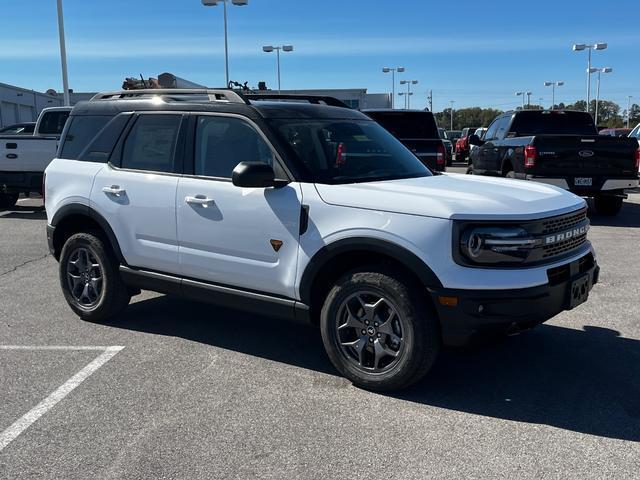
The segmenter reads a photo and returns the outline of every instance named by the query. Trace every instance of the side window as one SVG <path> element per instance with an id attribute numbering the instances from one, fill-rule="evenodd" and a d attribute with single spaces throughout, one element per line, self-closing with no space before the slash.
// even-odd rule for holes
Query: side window
<path id="1" fill-rule="evenodd" d="M 108 116 L 76 116 L 71 117 L 70 124 L 65 137 L 63 146 L 60 157 L 66 159 L 78 159 L 80 154 L 112 117 Z"/>
<path id="2" fill-rule="evenodd" d="M 224 178 L 231 178 L 233 169 L 241 162 L 249 161 L 254 162 L 260 162 L 274 165 L 273 153 L 260 135 L 246 122 L 238 118 L 211 116 L 202 116 L 197 118 L 197 125 L 195 143 L 195 160 L 194 171 L 195 175 Z"/>
<path id="3" fill-rule="evenodd" d="M 484 140 L 486 141 L 490 141 L 495 139 L 499 123 L 500 123 L 501 118 L 499 117 L 491 123 L 491 124 L 488 128 L 484 136 Z"/>
<path id="4" fill-rule="evenodd" d="M 144 114 L 139 116 L 124 143 L 122 154 L 121 167 L 129 169 L 170 173 L 175 172 L 174 157 L 176 142 L 181 122 L 183 116 L 176 114 Z"/>
<path id="5" fill-rule="evenodd" d="M 496 138 L 500 140 L 504 139 L 505 137 L 511 120 L 511 116 L 506 116 L 502 117 L 499 121 L 498 128 L 497 126 Z"/>
<path id="6" fill-rule="evenodd" d="M 41 120 L 39 127 L 38 134 L 43 135 L 60 135 L 63 130 L 66 121 L 70 113 L 69 111 L 52 111 L 44 114 Z"/>

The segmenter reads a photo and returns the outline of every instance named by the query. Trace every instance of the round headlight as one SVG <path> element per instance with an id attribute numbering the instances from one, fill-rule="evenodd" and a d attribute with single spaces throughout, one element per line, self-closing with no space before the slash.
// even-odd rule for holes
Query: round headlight
<path id="1" fill-rule="evenodd" d="M 474 230 L 469 236 L 467 242 L 467 251 L 470 256 L 474 258 L 478 258 L 482 252 L 484 242 L 482 237 Z"/>

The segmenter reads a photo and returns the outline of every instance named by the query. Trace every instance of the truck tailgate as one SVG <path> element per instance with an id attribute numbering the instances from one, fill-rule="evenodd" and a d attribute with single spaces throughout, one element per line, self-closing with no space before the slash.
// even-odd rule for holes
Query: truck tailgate
<path id="1" fill-rule="evenodd" d="M 445 165 L 437 165 L 437 160 L 438 146 L 443 145 L 441 139 L 407 139 L 401 138 L 400 141 L 420 159 L 422 163 L 432 170 L 441 170 Z"/>
<path id="2" fill-rule="evenodd" d="M 587 136 L 563 135 L 540 135 L 533 138 L 533 145 L 537 150 L 535 173 L 540 176 L 557 176 L 576 175 L 598 177 L 604 176 L 613 177 L 636 177 L 635 157 L 639 142 L 632 138 L 601 136 L 597 135 Z"/>

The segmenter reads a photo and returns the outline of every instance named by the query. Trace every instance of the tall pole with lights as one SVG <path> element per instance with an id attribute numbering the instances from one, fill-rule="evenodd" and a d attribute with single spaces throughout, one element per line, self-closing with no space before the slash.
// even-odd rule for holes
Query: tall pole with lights
<path id="1" fill-rule="evenodd" d="M 627 99 L 627 115 L 626 128 L 629 128 L 630 123 L 630 119 L 631 111 L 630 112 L 631 104 L 631 100 L 632 96 L 628 94 Z"/>
<path id="2" fill-rule="evenodd" d="M 277 71 L 278 91 L 279 95 L 281 92 L 281 80 L 280 57 L 280 51 L 287 52 L 292 52 L 295 48 L 291 45 L 274 46 L 268 45 L 270 46 L 263 46 L 263 51 L 267 53 L 271 53 L 276 50 L 277 54 Z"/>
<path id="3" fill-rule="evenodd" d="M 586 111 L 589 112 L 590 102 L 591 75 L 588 71 L 591 70 L 591 54 L 592 50 L 603 50 L 608 47 L 607 43 L 596 43 L 591 45 L 587 44 L 574 44 L 572 48 L 574 52 L 575 51 L 579 51 L 588 50 L 588 56 L 587 79 L 587 100 Z"/>
<path id="4" fill-rule="evenodd" d="M 551 110 L 555 109 L 555 88 L 558 87 L 565 85 L 563 81 L 561 81 L 549 82 L 545 81 L 544 84 L 545 87 L 551 86 L 552 88 L 552 105 Z"/>
<path id="5" fill-rule="evenodd" d="M 225 70 L 226 86 L 229 87 L 229 64 L 228 41 L 228 31 L 227 8 L 227 2 L 230 0 L 201 0 L 202 5 L 207 6 L 217 6 L 221 1 L 224 8 L 224 34 L 225 56 Z M 248 5 L 248 0 L 231 0 L 231 3 L 236 6 L 244 6 Z"/>
<path id="6" fill-rule="evenodd" d="M 454 105 L 455 101 L 454 100 L 450 100 L 451 107 L 450 110 L 450 130 L 453 130 L 453 121 Z"/>
<path id="7" fill-rule="evenodd" d="M 405 106 L 406 109 L 410 109 L 410 98 L 413 94 L 413 92 L 411 92 L 411 85 L 415 85 L 418 84 L 418 80 L 401 80 L 400 83 L 402 85 L 406 85 L 407 87 Z M 399 94 L 403 96 L 403 93 Z"/>
<path id="8" fill-rule="evenodd" d="M 591 67 L 588 72 L 590 76 L 593 72 L 598 74 L 597 83 L 596 106 L 595 104 L 595 117 L 594 122 L 597 127 L 598 122 L 599 108 L 600 85 L 601 79 L 601 73 L 610 73 L 614 70 L 610 67 L 599 68 L 597 67 Z"/>
<path id="9" fill-rule="evenodd" d="M 392 87 L 391 106 L 392 110 L 394 108 L 395 100 L 395 74 L 396 72 L 400 73 L 405 72 L 405 68 L 403 67 L 397 67 L 393 68 L 389 67 L 383 67 L 382 69 L 383 73 L 391 73 L 392 75 Z"/>

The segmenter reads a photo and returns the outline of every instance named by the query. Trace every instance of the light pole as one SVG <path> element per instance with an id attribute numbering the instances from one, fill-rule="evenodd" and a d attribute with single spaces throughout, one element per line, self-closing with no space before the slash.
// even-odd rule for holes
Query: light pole
<path id="1" fill-rule="evenodd" d="M 628 94 L 627 99 L 627 117 L 626 128 L 629 128 L 630 122 L 630 117 L 631 111 L 630 113 L 631 104 L 631 100 L 632 96 Z"/>
<path id="2" fill-rule="evenodd" d="M 552 105 L 551 110 L 555 110 L 555 88 L 558 87 L 565 85 L 563 81 L 550 82 L 546 81 L 545 80 L 544 85 L 545 87 L 551 86 L 552 88 Z"/>
<path id="3" fill-rule="evenodd" d="M 591 70 L 591 50 L 603 50 L 607 48 L 607 43 L 596 43 L 591 45 L 589 44 L 574 44 L 572 48 L 574 52 L 575 51 L 581 51 L 587 49 L 588 51 L 588 66 L 587 71 Z M 587 102 L 586 111 L 589 112 L 590 102 L 590 82 L 591 77 L 590 73 L 587 73 Z"/>
<path id="4" fill-rule="evenodd" d="M 522 110 L 524 110 L 525 104 L 525 99 L 524 101 L 525 94 L 529 99 L 529 105 L 530 103 L 530 97 L 532 94 L 532 92 L 528 91 L 520 91 L 515 93 L 516 96 L 521 96 L 522 98 Z"/>
<path id="5" fill-rule="evenodd" d="M 204 6 L 217 6 L 221 2 L 223 3 L 224 11 L 224 29 L 225 51 L 225 65 L 226 83 L 227 89 L 229 86 L 229 66 L 228 43 L 228 32 L 227 9 L 227 2 L 230 0 L 200 0 Z M 231 0 L 232 4 L 238 6 L 244 6 L 248 5 L 248 0 Z"/>
<path id="6" fill-rule="evenodd" d="M 596 127 L 598 122 L 599 104 L 600 85 L 601 79 L 601 73 L 610 73 L 614 70 L 610 67 L 606 67 L 602 68 L 597 67 L 593 67 L 588 70 L 588 74 L 590 75 L 597 72 L 598 73 L 597 86 L 597 90 L 595 110 L 595 122 Z"/>
<path id="7" fill-rule="evenodd" d="M 413 92 L 411 92 L 411 85 L 415 85 L 418 84 L 418 80 L 401 80 L 400 83 L 402 85 L 406 85 L 407 87 L 405 108 L 410 110 L 410 98 L 413 94 Z"/>
<path id="8" fill-rule="evenodd" d="M 288 52 L 292 52 L 294 49 L 292 45 L 284 45 L 280 46 L 263 46 L 263 51 L 267 53 L 271 53 L 275 50 L 277 53 L 277 69 L 278 89 L 278 93 L 281 94 L 281 84 L 280 61 L 280 51 Z"/>
<path id="9" fill-rule="evenodd" d="M 57 0 L 57 10 L 58 22 L 59 38 L 61 61 L 63 88 L 63 101 L 66 106 L 70 105 L 69 90 L 68 80 L 67 63 L 66 50 L 63 15 L 62 0 Z"/>
<path id="10" fill-rule="evenodd" d="M 395 98 L 395 74 L 396 72 L 400 73 L 405 72 L 405 68 L 403 67 L 397 67 L 393 68 L 387 67 L 383 67 L 382 69 L 383 73 L 387 73 L 391 72 L 392 74 L 392 89 L 391 106 L 392 110 L 394 108 Z"/>
<path id="11" fill-rule="evenodd" d="M 455 101 L 451 100 L 450 101 L 451 106 L 450 111 L 450 130 L 453 130 L 453 108 Z"/>

